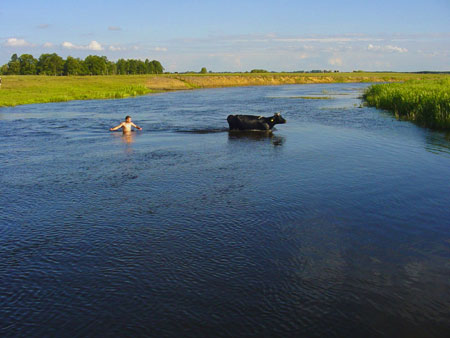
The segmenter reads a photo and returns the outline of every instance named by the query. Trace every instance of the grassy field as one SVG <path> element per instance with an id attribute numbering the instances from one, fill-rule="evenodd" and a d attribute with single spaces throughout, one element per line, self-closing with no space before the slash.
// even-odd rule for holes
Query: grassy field
<path id="1" fill-rule="evenodd" d="M 422 126 L 435 129 L 450 130 L 450 75 L 444 78 L 432 80 L 412 80 L 402 83 L 376 84 L 368 88 L 364 95 L 365 101 L 371 106 L 388 110 L 394 113 L 397 118 L 412 121 Z"/>
<path id="2" fill-rule="evenodd" d="M 64 77 L 42 76 L 2 76 L 2 86 L 0 90 L 0 106 L 12 106 L 37 103 L 56 102 L 75 100 L 122 98 L 163 91 L 223 87 L 265 85 L 299 84 L 318 83 L 351 82 L 387 82 L 404 81 L 414 79 L 431 79 L 442 78 L 442 75 L 427 74 L 379 73 L 356 73 L 349 73 L 242 73 L 192 74 L 179 74 L 112 76 L 74 76 Z"/>
<path id="3" fill-rule="evenodd" d="M 0 106 L 13 106 L 27 104 L 53 102 L 60 102 L 74 100 L 101 99 L 122 98 L 150 93 L 150 89 L 146 87 L 144 81 L 139 81 L 135 78 L 125 76 L 121 77 L 106 76 L 84 77 L 62 77 L 40 76 L 2 76 L 2 86 L 0 90 Z"/>

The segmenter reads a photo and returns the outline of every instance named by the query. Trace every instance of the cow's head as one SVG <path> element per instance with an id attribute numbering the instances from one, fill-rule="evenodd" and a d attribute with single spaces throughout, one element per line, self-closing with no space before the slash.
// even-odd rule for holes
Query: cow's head
<path id="1" fill-rule="evenodd" d="M 280 113 L 276 113 L 270 120 L 273 124 L 282 124 L 286 123 L 286 120 L 282 117 Z"/>

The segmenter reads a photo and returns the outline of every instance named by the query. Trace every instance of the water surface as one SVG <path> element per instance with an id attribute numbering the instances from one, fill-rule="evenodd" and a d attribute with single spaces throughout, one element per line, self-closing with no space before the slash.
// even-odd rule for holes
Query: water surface
<path id="1" fill-rule="evenodd" d="M 360 95 L 367 84 L 323 84 L 216 89 L 159 94 L 121 100 L 87 101 L 0 108 L 0 193 L 0 336 L 259 336 L 444 336 L 450 328 L 450 251 L 450 142 L 447 135 L 395 120 L 389 113 L 361 106 Z M 271 135 L 227 132 L 227 114 L 270 115 L 279 111 L 288 120 Z M 145 130 L 127 136 L 107 131 L 128 115 Z M 326 96 L 332 99 L 312 100 L 300 98 Z"/>

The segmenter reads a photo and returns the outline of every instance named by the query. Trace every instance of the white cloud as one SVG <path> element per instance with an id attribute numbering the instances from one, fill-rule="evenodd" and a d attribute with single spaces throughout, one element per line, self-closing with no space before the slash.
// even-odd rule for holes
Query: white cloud
<path id="1" fill-rule="evenodd" d="M 122 29 L 121 27 L 115 26 L 109 26 L 108 29 L 110 31 L 121 31 Z"/>
<path id="2" fill-rule="evenodd" d="M 387 45 L 386 47 L 387 49 L 388 50 L 401 53 L 405 53 L 408 52 L 408 49 L 394 46 Z"/>
<path id="3" fill-rule="evenodd" d="M 103 48 L 100 43 L 99 43 L 96 41 L 91 41 L 90 44 L 89 44 L 87 49 L 95 51 L 99 51 L 104 49 Z"/>
<path id="4" fill-rule="evenodd" d="M 302 60 L 308 58 L 309 56 L 309 55 L 305 53 L 301 53 L 298 55 L 298 59 Z"/>
<path id="5" fill-rule="evenodd" d="M 158 52 L 166 52 L 169 50 L 165 47 L 155 47 L 154 50 Z"/>
<path id="6" fill-rule="evenodd" d="M 31 46 L 31 44 L 23 39 L 11 38 L 10 38 L 6 40 L 5 46 L 12 47 L 24 47 Z"/>
<path id="7" fill-rule="evenodd" d="M 208 69 L 232 71 L 246 70 L 256 68 L 275 70 L 319 69 L 334 68 L 344 71 L 351 71 L 355 69 L 376 70 L 415 71 L 425 69 L 441 70 L 447 68 L 450 51 L 447 47 L 450 37 L 450 33 L 436 35 L 428 34 L 397 34 L 393 33 L 375 34 L 358 34 L 305 35 L 250 34 L 244 35 L 211 35 L 201 38 L 190 38 L 161 41 L 161 46 L 169 48 L 163 60 L 170 71 L 180 71 L 199 68 L 206 65 Z M 224 56 L 228 53 L 237 53 L 238 50 L 240 62 L 233 62 L 233 58 Z M 418 52 L 418 50 L 435 52 L 426 56 Z M 154 51 L 155 46 L 149 48 Z"/>
<path id="8" fill-rule="evenodd" d="M 92 41 L 87 45 L 76 45 L 70 42 L 69 42 L 66 41 L 62 43 L 62 47 L 68 49 L 83 50 L 100 51 L 104 49 L 101 45 L 101 44 L 96 41 Z"/>
<path id="9" fill-rule="evenodd" d="M 49 28 L 50 25 L 48 24 L 41 24 L 36 27 L 39 29 L 45 29 Z"/>
<path id="10" fill-rule="evenodd" d="M 330 65 L 337 66 L 342 66 L 343 64 L 343 60 L 341 58 L 337 57 L 333 58 L 330 58 L 328 61 Z"/>
<path id="11" fill-rule="evenodd" d="M 49 42 L 47 42 L 43 44 L 43 47 L 48 48 L 52 48 L 54 46 L 53 43 Z"/>
<path id="12" fill-rule="evenodd" d="M 281 42 L 302 42 L 302 43 L 306 42 L 315 43 L 313 42 L 324 43 L 341 43 L 345 42 L 349 43 L 350 42 L 373 41 L 382 41 L 382 39 L 370 37 L 349 37 L 344 36 L 340 37 L 309 37 L 287 38 L 277 38 L 273 39 L 274 41 Z"/>
<path id="13" fill-rule="evenodd" d="M 312 44 L 321 43 L 325 44 L 336 43 L 340 44 L 345 43 L 373 42 L 378 41 L 384 41 L 386 37 L 360 34 L 328 35 L 310 35 L 288 36 L 281 36 L 274 34 L 267 34 L 263 35 L 257 34 L 245 34 L 243 35 L 234 35 L 214 36 L 210 36 L 206 38 L 193 38 L 175 39 L 174 42 L 189 43 L 189 44 L 196 43 L 225 43 L 223 42 L 232 43 L 243 43 L 247 44 L 254 43 L 281 43 L 279 44 L 288 43 L 294 44 L 301 43 L 308 43 Z"/>
<path id="14" fill-rule="evenodd" d="M 112 45 L 107 48 L 111 51 L 121 51 L 125 50 L 125 48 L 117 46 L 114 46 Z"/>
<path id="15" fill-rule="evenodd" d="M 396 46 L 388 45 L 382 46 L 369 44 L 367 48 L 367 50 L 372 51 L 392 52 L 399 53 L 405 53 L 409 51 L 405 48 L 403 48 Z"/>
<path id="16" fill-rule="evenodd" d="M 115 52 L 121 52 L 132 51 L 136 51 L 140 50 L 140 47 L 135 45 L 128 45 L 124 46 L 118 45 L 109 45 L 107 49 L 110 51 Z"/>
<path id="17" fill-rule="evenodd" d="M 70 42 L 69 42 L 66 41 L 62 43 L 62 47 L 68 49 L 80 49 L 82 48 L 78 48 L 80 47 L 73 44 Z"/>

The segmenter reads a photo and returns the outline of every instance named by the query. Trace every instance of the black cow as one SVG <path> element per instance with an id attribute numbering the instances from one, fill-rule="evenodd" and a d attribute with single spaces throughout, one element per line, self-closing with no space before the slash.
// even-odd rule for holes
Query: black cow
<path id="1" fill-rule="evenodd" d="M 267 117 L 248 115 L 229 115 L 227 118 L 230 130 L 257 130 L 268 131 L 272 129 L 275 124 L 283 124 L 287 121 L 282 117 L 280 113 L 276 113 L 271 117 Z"/>

